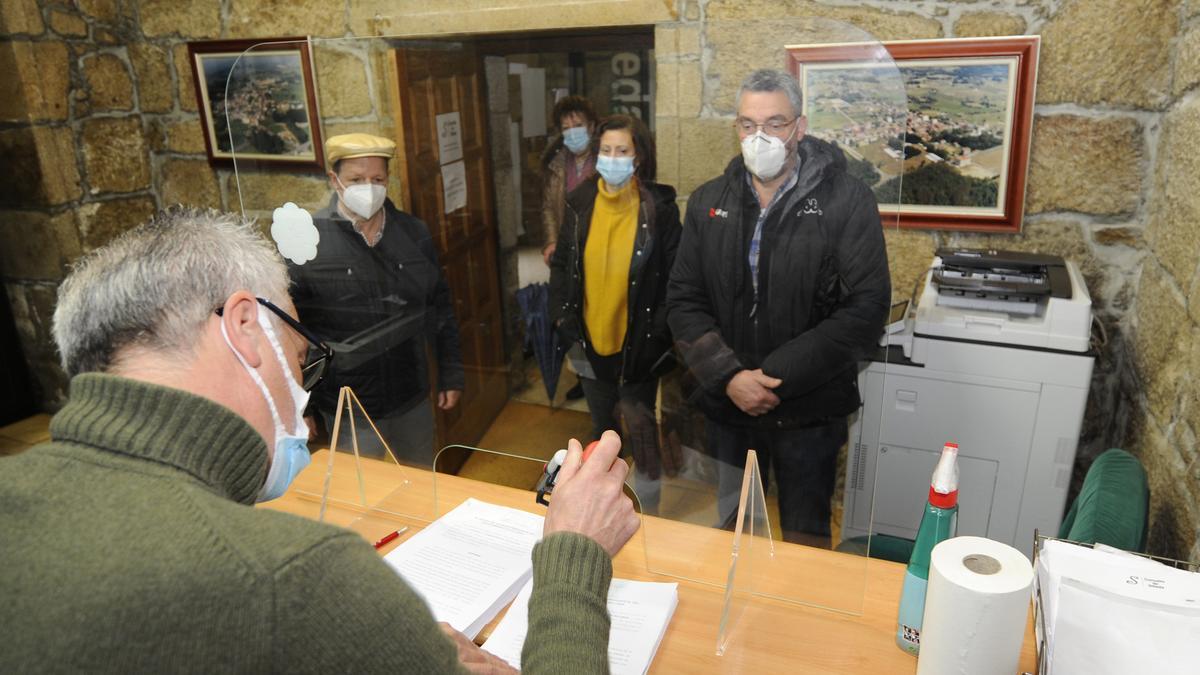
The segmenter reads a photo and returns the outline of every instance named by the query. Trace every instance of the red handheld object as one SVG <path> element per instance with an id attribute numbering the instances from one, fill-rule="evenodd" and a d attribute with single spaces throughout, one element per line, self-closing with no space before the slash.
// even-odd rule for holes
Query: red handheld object
<path id="1" fill-rule="evenodd" d="M 587 445 L 583 451 L 581 461 L 586 461 L 590 456 L 599 443 L 599 440 L 594 440 Z"/>

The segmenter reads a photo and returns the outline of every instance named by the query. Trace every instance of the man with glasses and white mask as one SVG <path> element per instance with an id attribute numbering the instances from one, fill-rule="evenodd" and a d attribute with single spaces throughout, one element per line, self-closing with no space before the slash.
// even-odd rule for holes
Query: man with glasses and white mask
<path id="1" fill-rule="evenodd" d="M 340 387 L 349 386 L 398 460 L 429 468 L 434 460 L 435 426 L 429 391 L 436 371 L 436 407 L 445 411 L 457 406 L 465 381 L 459 333 L 450 291 L 428 226 L 416 217 L 398 209 L 387 196 L 389 161 L 396 151 L 393 140 L 361 132 L 331 136 L 324 144 L 329 184 L 333 192 L 329 204 L 312 216 L 319 235 L 316 257 L 301 264 L 289 261 L 295 303 L 301 321 L 331 342 L 341 357 L 333 364 L 323 384 L 314 391 L 312 411 L 320 415 L 327 431 L 332 434 Z M 379 457 L 387 452 L 365 420 L 358 418 L 353 429 L 344 416 L 336 446 L 341 451 L 352 451 L 352 434 L 356 433 L 359 453 Z M 427 354 L 431 353 L 437 368 L 432 368 Z"/>
<path id="2" fill-rule="evenodd" d="M 70 400 L 50 423 L 51 440 L 0 462 L 0 598 L 0 624 L 6 627 L 0 665 L 2 672 L 511 672 L 460 635 L 437 625 L 423 602 L 359 535 L 347 530 L 252 505 L 280 496 L 309 460 L 302 414 L 307 393 L 331 358 L 323 342 L 293 318 L 285 264 L 249 222 L 224 214 L 177 209 L 124 234 L 80 262 L 60 287 L 52 330 L 71 383 Z M 613 556 L 639 526 L 630 500 L 621 493 L 627 465 L 615 460 L 621 443 L 609 433 L 584 466 L 579 442 L 572 442 L 546 516 L 543 540 L 532 550 L 534 588 L 522 665 L 525 672 L 598 672 L 607 667 L 608 618 L 605 606 Z"/>
<path id="3" fill-rule="evenodd" d="M 855 367 L 881 336 L 891 296 L 887 256 L 877 205 L 870 188 L 846 172 L 846 159 L 838 147 L 808 135 L 799 84 L 786 72 L 759 69 L 745 79 L 738 94 L 735 126 L 742 152 L 729 163 L 723 175 L 694 190 L 688 201 L 681 242 L 668 289 L 668 319 L 675 341 L 699 386 L 691 397 L 705 414 L 708 450 L 719 462 L 719 518 L 724 526 L 735 516 L 747 448 L 757 449 L 764 472 L 775 474 L 784 539 L 828 547 L 837 454 L 847 437 L 846 416 L 859 406 Z"/>

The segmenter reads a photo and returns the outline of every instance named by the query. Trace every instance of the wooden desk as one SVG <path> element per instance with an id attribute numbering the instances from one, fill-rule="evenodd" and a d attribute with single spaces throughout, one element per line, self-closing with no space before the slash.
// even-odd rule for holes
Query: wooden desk
<path id="1" fill-rule="evenodd" d="M 724 657 L 715 654 L 717 632 L 724 602 L 723 587 L 655 574 L 650 569 L 687 570 L 689 578 L 724 579 L 729 565 L 732 533 L 647 516 L 644 526 L 614 560 L 614 575 L 627 579 L 679 582 L 679 604 L 650 672 L 690 672 L 915 673 L 916 660 L 895 647 L 894 632 L 904 565 L 777 542 L 775 558 L 769 563 L 794 571 L 797 587 L 780 591 L 812 599 L 819 590 L 829 594 L 826 599 L 839 607 L 861 607 L 861 615 L 851 615 L 758 597 L 746 604 Z M 373 460 L 361 459 L 363 482 L 359 484 L 352 456 L 339 453 L 333 458 L 334 471 L 326 522 L 352 527 L 372 542 L 403 523 L 411 528 L 403 538 L 381 550 L 384 554 L 433 519 L 469 497 L 539 513 L 530 492 L 446 475 L 411 469 Z M 285 496 L 266 507 L 316 518 L 329 459 L 328 451 L 320 451 Z M 1031 621 L 1019 664 L 1022 671 L 1036 672 Z M 364 509 L 356 503 L 365 495 L 368 504 L 383 504 L 389 512 L 364 516 Z M 652 541 L 649 561 L 646 540 Z"/>

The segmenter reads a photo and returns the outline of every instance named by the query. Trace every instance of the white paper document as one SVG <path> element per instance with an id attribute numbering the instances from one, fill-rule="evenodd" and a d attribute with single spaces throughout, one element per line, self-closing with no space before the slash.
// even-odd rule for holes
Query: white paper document
<path id="1" fill-rule="evenodd" d="M 473 499 L 469 499 L 385 555 L 384 559 L 426 602 L 437 620 L 446 622 L 472 639 L 518 592 L 532 576 L 532 549 L 542 536 L 544 517 L 515 509 L 493 505 Z"/>
<path id="2" fill-rule="evenodd" d="M 1047 541 L 1038 556 L 1037 571 L 1045 629 L 1045 640 L 1049 675 L 1124 673 L 1128 672 L 1183 673 L 1200 661 L 1200 575 L 1113 549 L 1094 549 L 1059 541 Z"/>
<path id="3" fill-rule="evenodd" d="M 1071 578 L 1065 578 L 1059 589 L 1060 610 L 1048 672 L 1058 674 L 1085 673 L 1092 675 L 1151 673 L 1158 675 L 1195 675 L 1200 661 L 1200 606 L 1186 608 L 1163 604 L 1109 592 Z"/>
<path id="4" fill-rule="evenodd" d="M 435 120 L 437 131 L 439 154 L 439 164 L 445 164 L 462 159 L 463 155 L 461 120 L 460 113 L 456 111 L 436 115 Z"/>
<path id="5" fill-rule="evenodd" d="M 466 206 L 468 197 L 465 164 L 462 160 L 443 165 L 441 169 L 443 185 L 444 211 L 446 215 Z"/>
<path id="6" fill-rule="evenodd" d="M 615 675 L 642 675 L 648 670 L 677 605 L 678 597 L 677 583 L 660 583 L 613 579 L 609 590 L 607 606 L 611 621 L 608 655 L 611 672 Z M 522 589 L 503 619 L 484 645 L 484 649 L 503 659 L 515 668 L 520 669 L 521 652 L 528 628 L 528 604 L 532 590 L 532 580 Z"/>

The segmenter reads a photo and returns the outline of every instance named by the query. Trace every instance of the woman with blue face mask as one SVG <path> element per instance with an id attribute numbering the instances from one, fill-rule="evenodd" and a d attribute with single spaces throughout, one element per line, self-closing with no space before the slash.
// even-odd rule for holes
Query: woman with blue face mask
<path id="1" fill-rule="evenodd" d="M 667 326 L 665 303 L 667 281 L 681 234 L 680 218 L 673 187 L 655 183 L 656 164 L 653 140 L 641 120 L 618 114 L 598 123 L 592 143 L 597 173 L 568 195 L 556 249 L 551 259 L 549 314 L 561 336 L 570 344 L 580 344 L 596 377 L 581 379 L 596 437 L 609 428 L 622 435 L 623 451 L 633 456 L 636 469 L 634 487 L 646 512 L 656 511 L 658 482 L 664 464 L 658 450 L 655 405 L 659 377 L 673 367 L 672 340 Z"/>
<path id="2" fill-rule="evenodd" d="M 542 219 L 545 230 L 544 246 L 542 250 L 544 261 L 548 265 L 555 249 L 558 234 L 563 218 L 566 196 L 595 172 L 595 155 L 592 151 L 592 140 L 597 120 L 593 106 L 587 98 L 578 95 L 563 97 L 556 102 L 552 114 L 554 124 L 561 134 L 547 149 L 542 159 L 543 175 L 543 192 Z"/>
<path id="3" fill-rule="evenodd" d="M 547 149 L 542 158 L 543 189 L 542 218 L 544 229 L 543 260 L 548 267 L 557 245 L 557 238 L 563 220 L 567 195 L 595 173 L 595 155 L 591 147 L 597 119 L 592 103 L 584 96 L 572 95 L 556 100 L 552 114 L 553 124 L 562 133 Z M 567 352 L 567 366 L 576 374 L 589 372 L 582 352 L 578 347 Z M 582 385 L 578 382 L 565 393 L 568 400 L 576 400 L 583 396 Z"/>

